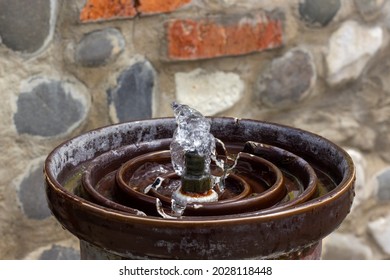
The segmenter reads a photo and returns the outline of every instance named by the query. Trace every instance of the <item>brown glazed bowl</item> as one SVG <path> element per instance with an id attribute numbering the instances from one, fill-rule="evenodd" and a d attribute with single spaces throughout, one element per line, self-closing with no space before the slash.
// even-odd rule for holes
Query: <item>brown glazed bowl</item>
<path id="1" fill-rule="evenodd" d="M 94 130 L 76 137 L 58 146 L 47 157 L 44 168 L 48 204 L 53 214 L 62 226 L 80 239 L 82 258 L 177 259 L 254 259 L 319 257 L 321 240 L 337 228 L 349 213 L 354 195 L 355 168 L 349 155 L 341 148 L 320 136 L 302 130 L 281 125 L 252 120 L 239 120 L 231 118 L 211 118 L 211 133 L 226 143 L 232 143 L 244 146 L 245 142 L 252 141 L 278 147 L 301 157 L 334 184 L 327 192 L 287 207 L 276 207 L 274 211 L 266 211 L 260 210 L 241 213 L 213 216 L 185 217 L 175 220 L 161 218 L 157 216 L 144 216 L 138 214 L 137 209 L 132 213 L 103 206 L 79 190 L 74 191 L 67 186 L 67 182 L 81 174 L 93 159 L 107 152 L 115 153 L 125 146 L 134 145 L 142 147 L 150 145 L 149 150 L 153 150 L 154 141 L 172 138 L 176 125 L 174 118 L 163 118 L 117 124 Z"/>

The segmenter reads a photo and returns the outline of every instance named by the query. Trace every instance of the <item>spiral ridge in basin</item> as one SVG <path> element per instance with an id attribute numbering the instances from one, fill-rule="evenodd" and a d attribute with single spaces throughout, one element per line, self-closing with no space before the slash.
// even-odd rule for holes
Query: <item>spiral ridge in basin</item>
<path id="1" fill-rule="evenodd" d="M 251 153 L 240 152 L 240 158 L 234 172 L 226 179 L 226 189 L 220 193 L 220 197 L 217 202 L 189 204 L 185 211 L 185 216 L 220 215 L 235 214 L 265 209 L 270 212 L 285 207 L 289 207 L 308 200 L 318 192 L 317 185 L 317 177 L 315 172 L 305 160 L 285 150 L 271 146 L 252 142 L 248 142 L 242 149 Z M 127 153 L 126 158 L 116 158 L 114 154 L 119 155 L 119 151 L 102 154 L 94 159 L 83 173 L 82 186 L 95 202 L 108 207 L 131 213 L 139 211 L 157 216 L 156 209 L 156 198 L 160 199 L 166 208 L 171 205 L 171 196 L 174 189 L 170 189 L 170 185 L 180 185 L 179 177 L 174 173 L 170 162 L 170 152 L 163 149 L 167 142 L 156 141 L 153 146 L 162 148 L 162 150 L 149 152 L 133 157 L 133 153 Z M 158 191 L 153 189 L 148 195 L 144 193 L 145 188 L 153 182 L 156 177 L 164 179 L 169 182 L 166 187 L 162 186 Z M 112 171 L 107 169 L 103 163 L 112 161 L 119 162 L 114 177 Z M 280 158 L 282 170 L 268 159 L 276 161 Z M 132 176 L 136 173 L 141 173 L 142 179 L 132 180 Z M 230 154 L 236 152 L 241 148 L 233 146 L 229 150 Z M 99 180 L 92 178 L 95 174 L 99 174 Z M 123 147 L 127 151 L 131 150 L 131 147 Z M 262 157 L 257 156 L 262 153 Z"/>

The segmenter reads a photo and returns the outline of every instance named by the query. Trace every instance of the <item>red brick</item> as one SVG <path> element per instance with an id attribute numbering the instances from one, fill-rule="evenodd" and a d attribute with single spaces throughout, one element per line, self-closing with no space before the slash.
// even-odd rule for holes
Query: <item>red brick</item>
<path id="1" fill-rule="evenodd" d="M 262 12 L 251 15 L 241 16 L 234 15 L 224 16 L 220 16 L 212 18 L 194 20 L 188 19 L 181 19 L 169 21 L 166 26 L 167 32 L 167 55 L 170 60 L 188 60 L 203 59 L 224 56 L 240 55 L 278 47 L 283 44 L 282 28 L 282 24 L 281 20 L 268 15 Z"/>
<path id="2" fill-rule="evenodd" d="M 148 14 L 161 13 L 170 12 L 175 10 L 191 2 L 191 0 L 140 0 L 138 1 L 139 5 L 137 8 L 138 12 L 142 14 Z"/>
<path id="3" fill-rule="evenodd" d="M 86 4 L 80 14 L 80 22 L 96 21 L 113 19 L 118 18 L 123 18 L 134 17 L 137 13 L 137 12 L 134 6 L 134 0 L 88 0 Z"/>

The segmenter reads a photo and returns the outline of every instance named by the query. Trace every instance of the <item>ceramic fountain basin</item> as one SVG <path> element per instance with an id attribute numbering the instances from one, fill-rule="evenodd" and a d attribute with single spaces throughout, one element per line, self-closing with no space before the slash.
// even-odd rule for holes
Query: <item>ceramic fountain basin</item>
<path id="1" fill-rule="evenodd" d="M 184 216 L 177 220 L 165 219 L 156 215 L 140 215 L 139 209 L 130 205 L 117 208 L 113 208 L 90 197 L 81 186 L 81 175 L 95 158 L 106 153 L 112 153 L 114 160 L 103 163 L 108 173 L 130 159 L 123 147 L 136 145 L 131 154 L 132 158 L 157 149 L 154 143 L 158 140 L 169 142 L 176 127 L 175 119 L 171 118 L 164 118 L 116 124 L 90 131 L 65 142 L 53 150 L 46 159 L 44 170 L 48 203 L 53 214 L 64 227 L 81 240 L 82 257 L 87 258 L 100 257 L 125 258 L 198 259 L 245 259 L 290 258 L 319 257 L 321 240 L 337 228 L 349 213 L 354 195 L 355 170 L 350 156 L 342 149 L 330 141 L 310 132 L 282 125 L 252 120 L 239 120 L 231 118 L 211 118 L 211 133 L 224 142 L 243 146 L 245 142 L 251 141 L 273 146 L 291 152 L 309 163 L 315 170 L 319 179 L 318 183 L 331 182 L 326 192 L 319 192 L 296 203 L 288 203 L 282 206 L 238 213 L 207 216 Z M 281 162 L 276 158 L 274 163 L 278 166 Z M 86 249 L 94 250 L 94 254 L 88 253 Z"/>

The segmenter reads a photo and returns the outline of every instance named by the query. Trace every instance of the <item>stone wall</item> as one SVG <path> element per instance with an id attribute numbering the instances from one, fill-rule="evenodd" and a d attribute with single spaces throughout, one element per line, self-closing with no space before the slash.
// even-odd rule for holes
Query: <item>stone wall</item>
<path id="1" fill-rule="evenodd" d="M 0 115 L 0 259 L 62 259 L 78 257 L 78 241 L 60 226 L 51 215 L 45 200 L 42 169 L 44 159 L 55 146 L 71 137 L 94 128 L 118 122 L 173 115 L 169 104 L 175 100 L 192 106 L 207 115 L 258 119 L 290 125 L 317 133 L 349 150 L 357 166 L 356 196 L 351 213 L 338 230 L 325 239 L 323 259 L 386 259 L 390 257 L 390 113 L 390 59 L 389 54 L 390 2 L 382 0 L 295 0 L 291 1 L 271 0 L 168 0 L 35 0 L 0 0 L 0 91 L 2 97 Z"/>

